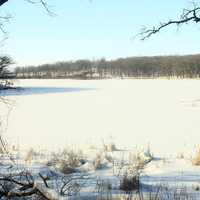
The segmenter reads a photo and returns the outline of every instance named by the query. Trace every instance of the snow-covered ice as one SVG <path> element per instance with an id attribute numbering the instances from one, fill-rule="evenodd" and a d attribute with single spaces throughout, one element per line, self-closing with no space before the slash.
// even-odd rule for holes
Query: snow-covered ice
<path id="1" fill-rule="evenodd" d="M 10 113 L 6 135 L 8 139 L 19 143 L 21 147 L 31 147 L 55 149 L 61 148 L 67 145 L 81 147 L 79 146 L 97 145 L 102 143 L 102 141 L 112 137 L 117 144 L 124 148 L 140 147 L 150 145 L 153 151 L 157 154 L 175 154 L 192 152 L 200 140 L 200 108 L 198 104 L 200 97 L 200 80 L 86 80 L 18 80 L 16 85 L 26 88 L 25 92 L 17 96 L 14 95 L 7 97 L 13 100 L 15 105 Z"/>

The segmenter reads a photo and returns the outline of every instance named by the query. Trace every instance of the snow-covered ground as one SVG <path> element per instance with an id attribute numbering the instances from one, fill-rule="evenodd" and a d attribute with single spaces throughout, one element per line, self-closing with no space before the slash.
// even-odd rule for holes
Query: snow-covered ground
<path id="1" fill-rule="evenodd" d="M 98 179 L 110 180 L 116 189 L 119 179 L 113 171 L 113 163 L 105 162 L 105 168 L 100 170 L 95 170 L 90 167 L 97 153 L 97 149 L 102 147 L 103 143 L 114 142 L 120 151 L 111 153 L 111 156 L 118 162 L 125 156 L 127 161 L 131 152 L 142 152 L 149 147 L 154 155 L 154 159 L 146 165 L 142 173 L 141 180 L 145 188 L 153 185 L 166 184 L 170 187 L 180 187 L 187 186 L 193 194 L 199 195 L 197 189 L 200 188 L 200 167 L 192 165 L 191 158 L 200 142 L 200 80 L 194 80 L 116 80 L 111 80 L 18 80 L 15 84 L 23 88 L 22 90 L 3 93 L 0 94 L 10 100 L 12 104 L 7 123 L 7 129 L 3 129 L 5 135 L 9 144 L 14 144 L 24 150 L 32 147 L 44 153 L 47 151 L 53 151 L 68 147 L 75 149 L 81 149 L 87 158 L 87 162 L 77 169 L 93 177 L 87 186 L 86 182 L 79 195 L 86 196 L 94 191 Z M 43 161 L 38 161 L 30 165 L 28 169 L 38 172 L 41 170 L 48 170 Z M 1 106 L 2 114 L 5 117 L 9 109 L 2 104 Z M 185 155 L 180 158 L 176 157 L 181 154 Z"/>
<path id="2" fill-rule="evenodd" d="M 145 160 L 149 159 L 150 154 L 145 151 L 141 151 L 139 155 L 137 149 L 127 150 L 106 151 L 102 148 L 89 148 L 82 151 L 85 162 L 75 168 L 75 172 L 71 174 L 62 174 L 56 166 L 47 165 L 47 161 L 52 158 L 49 154 L 37 155 L 33 156 L 31 162 L 25 162 L 24 157 L 20 151 L 18 159 L 15 159 L 15 163 L 14 167 L 8 169 L 8 165 L 4 165 L 0 167 L 1 173 L 14 173 L 27 170 L 35 177 L 36 182 L 45 188 L 43 183 L 38 176 L 39 172 L 43 177 L 47 176 L 50 178 L 47 182 L 50 188 L 53 188 L 52 193 L 59 194 L 63 184 L 65 179 L 74 187 L 78 187 L 78 192 L 69 189 L 69 195 L 63 196 L 61 194 L 59 199 L 65 200 L 72 199 L 89 199 L 93 200 L 98 199 L 112 199 L 120 199 L 125 200 L 126 193 L 120 187 L 120 182 L 123 178 L 125 174 L 130 172 L 130 177 L 135 174 L 130 171 L 135 168 L 137 160 L 133 159 L 134 155 L 138 155 Z M 173 157 L 152 157 L 151 161 L 146 163 L 140 171 L 141 172 L 140 179 L 140 189 L 143 195 L 149 196 L 151 194 L 156 194 L 159 189 L 159 195 L 163 196 L 167 195 L 167 198 L 160 198 L 163 200 L 175 200 L 179 199 L 188 200 L 190 199 L 195 200 L 199 199 L 200 195 L 200 167 L 192 164 L 190 158 L 184 157 L 177 158 Z M 96 159 L 97 155 L 101 155 L 101 166 L 97 169 L 94 168 L 94 162 Z M 137 196 L 137 193 L 134 189 L 133 195 Z M 148 198 L 145 200 L 153 200 Z"/>

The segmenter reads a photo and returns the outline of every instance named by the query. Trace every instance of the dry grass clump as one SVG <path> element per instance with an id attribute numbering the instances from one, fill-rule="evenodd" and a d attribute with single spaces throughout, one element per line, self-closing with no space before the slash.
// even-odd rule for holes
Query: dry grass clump
<path id="1" fill-rule="evenodd" d="M 200 165 L 200 149 L 199 147 L 196 151 L 195 155 L 192 159 L 192 164 L 198 166 Z"/>
<path id="2" fill-rule="evenodd" d="M 70 174 L 76 172 L 76 170 L 75 168 L 80 166 L 85 163 L 85 158 L 84 160 L 83 155 L 81 151 L 77 151 L 77 152 L 73 150 L 69 149 L 65 149 L 60 153 L 54 153 L 52 156 L 51 161 L 50 159 L 47 163 L 48 166 L 53 166 L 61 172 L 65 174 Z"/>
<path id="3" fill-rule="evenodd" d="M 129 195 L 129 199 L 133 198 L 132 197 L 133 192 L 139 192 L 140 190 L 140 177 L 145 167 L 153 158 L 152 154 L 151 154 L 149 148 L 148 151 L 147 151 L 143 153 L 138 153 L 134 154 L 130 153 L 128 163 L 126 162 L 121 162 L 121 166 L 119 167 L 120 171 L 119 171 L 118 175 L 120 178 L 120 182 L 119 189 Z"/>
<path id="4" fill-rule="evenodd" d="M 62 172 L 64 174 L 71 174 L 76 172 L 75 166 L 73 167 L 69 165 L 67 165 L 69 164 L 65 162 L 67 161 L 61 160 L 57 166 L 57 167 L 61 173 Z"/>
<path id="5" fill-rule="evenodd" d="M 92 164 L 93 164 L 94 170 L 102 169 L 104 165 L 103 164 L 104 157 L 102 153 L 98 153 L 97 155 L 96 153 L 96 156 Z"/>
<path id="6" fill-rule="evenodd" d="M 147 161 L 142 157 L 138 154 L 134 155 L 133 154 L 131 159 L 130 157 L 130 162 L 131 162 L 135 169 L 136 170 L 142 170 L 145 166 L 147 163 Z"/>
<path id="7" fill-rule="evenodd" d="M 99 152 L 98 152 L 92 162 L 93 169 L 95 170 L 99 170 L 109 166 L 109 164 L 113 164 L 114 159 L 112 155 L 108 154 L 108 152 L 101 151 Z"/>
<path id="8" fill-rule="evenodd" d="M 177 159 L 185 159 L 185 157 L 183 153 L 179 153 L 177 156 Z"/>
<path id="9" fill-rule="evenodd" d="M 140 158 L 138 154 L 134 155 L 135 154 L 130 154 L 129 157 L 129 161 L 128 163 L 124 162 L 121 162 L 120 170 L 118 175 L 120 179 L 120 183 L 119 188 L 121 190 L 126 194 L 132 195 L 133 192 L 138 192 L 140 188 L 140 176 L 145 164 L 144 163 L 143 159 Z"/>
<path id="10" fill-rule="evenodd" d="M 109 152 L 118 151 L 118 150 L 115 144 L 111 142 L 112 143 L 104 144 L 103 143 L 103 148 L 105 152 Z"/>
<path id="11" fill-rule="evenodd" d="M 32 160 L 33 160 L 34 156 L 38 155 L 37 154 L 34 150 L 33 148 L 30 148 L 26 155 L 25 154 L 25 159 L 24 160 L 27 164 L 31 164 Z"/>
<path id="12" fill-rule="evenodd" d="M 114 161 L 114 160 L 113 156 L 110 155 L 106 153 L 104 157 L 106 161 L 107 160 L 109 163 L 113 163 Z"/>
<path id="13" fill-rule="evenodd" d="M 111 138 L 106 141 L 106 142 L 103 140 L 102 139 L 103 151 L 105 152 L 109 152 L 118 151 L 119 150 L 116 146 L 115 141 L 114 143 L 112 136 Z"/>
<path id="14" fill-rule="evenodd" d="M 119 189 L 125 192 L 125 193 L 129 193 L 135 191 L 139 191 L 140 183 L 139 175 L 136 175 L 130 176 L 126 174 L 127 175 L 124 175 L 120 181 L 120 184 Z"/>
<path id="15" fill-rule="evenodd" d="M 138 153 L 134 154 L 130 154 L 129 157 L 129 166 L 133 166 L 131 168 L 135 171 L 139 171 L 143 170 L 146 165 L 150 162 L 152 161 L 153 157 L 151 153 Z"/>

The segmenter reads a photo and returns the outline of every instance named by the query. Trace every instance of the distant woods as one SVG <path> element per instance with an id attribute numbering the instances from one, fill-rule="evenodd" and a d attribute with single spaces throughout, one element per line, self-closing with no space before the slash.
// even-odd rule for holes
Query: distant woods
<path id="1" fill-rule="evenodd" d="M 161 77 L 176 78 L 200 78 L 200 55 L 189 55 L 187 56 L 167 56 L 145 57 L 133 57 L 108 61 L 104 59 L 92 61 L 88 60 L 79 60 L 72 62 L 59 62 L 52 64 L 47 64 L 36 66 L 18 67 L 15 69 L 16 77 L 19 78 L 63 78 L 86 79 L 92 79 L 117 78 L 157 78 Z"/>

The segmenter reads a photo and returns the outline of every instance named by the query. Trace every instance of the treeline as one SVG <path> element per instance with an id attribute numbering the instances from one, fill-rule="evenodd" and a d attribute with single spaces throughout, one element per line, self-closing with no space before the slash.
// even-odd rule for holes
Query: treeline
<path id="1" fill-rule="evenodd" d="M 193 78 L 200 78 L 200 54 L 198 55 L 176 56 L 166 56 L 144 57 L 134 57 L 119 59 L 108 61 L 104 59 L 92 61 L 88 60 L 79 60 L 72 62 L 59 62 L 51 64 L 46 64 L 38 66 L 16 67 L 15 72 L 18 78 L 66 78 L 89 79 L 98 79 L 118 77 L 123 78 L 157 78 L 162 77 Z"/>

